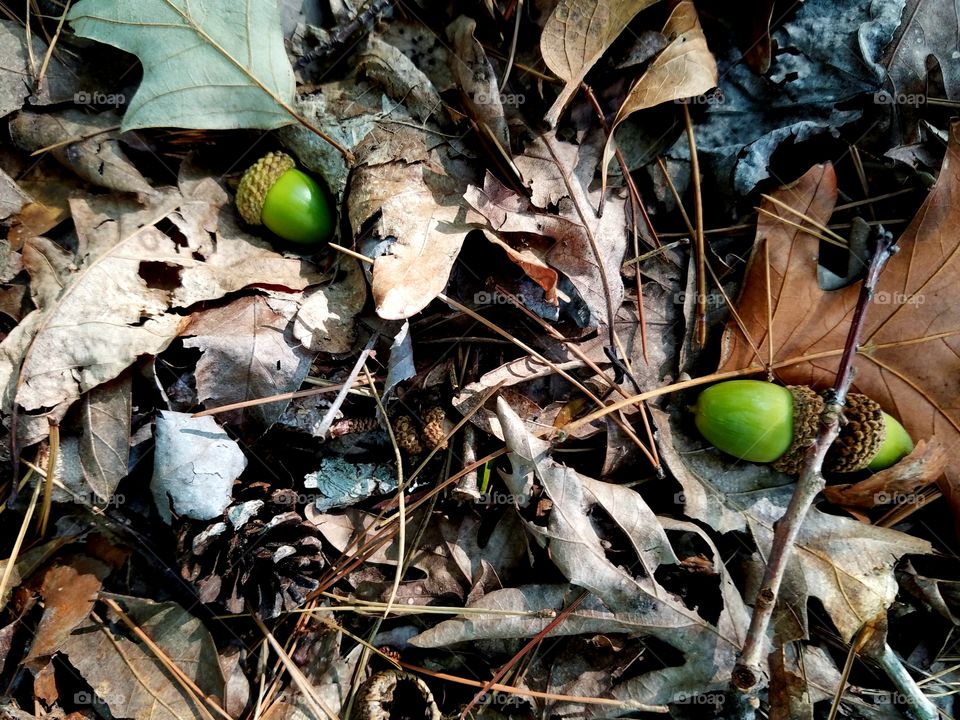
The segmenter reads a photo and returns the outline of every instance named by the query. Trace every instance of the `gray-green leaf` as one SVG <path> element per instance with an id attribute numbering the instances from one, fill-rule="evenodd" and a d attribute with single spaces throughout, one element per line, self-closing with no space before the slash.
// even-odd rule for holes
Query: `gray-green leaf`
<path id="1" fill-rule="evenodd" d="M 252 0 L 243 4 L 228 0 L 207 0 L 198 3 L 185 0 L 82 0 L 67 15 L 78 35 L 117 47 L 138 56 L 143 66 L 143 79 L 124 116 L 122 130 L 160 126 L 205 129 L 274 128 L 294 122 L 289 109 L 294 97 L 295 81 L 284 47 L 276 0 Z"/>

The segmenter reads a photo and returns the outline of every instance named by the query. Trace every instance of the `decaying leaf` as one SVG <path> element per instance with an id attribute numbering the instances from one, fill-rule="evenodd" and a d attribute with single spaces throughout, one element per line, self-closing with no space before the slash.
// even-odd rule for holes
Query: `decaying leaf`
<path id="1" fill-rule="evenodd" d="M 154 190 L 124 154 L 119 142 L 120 134 L 116 130 L 120 123 L 120 117 L 111 113 L 89 114 L 75 108 L 57 114 L 21 111 L 10 121 L 10 130 L 13 141 L 21 148 L 29 152 L 53 146 L 49 152 L 64 166 L 74 171 L 81 178 L 96 185 L 120 191 L 150 194 Z"/>
<path id="2" fill-rule="evenodd" d="M 350 351 L 356 340 L 355 318 L 363 308 L 367 297 L 367 287 L 363 271 L 356 260 L 344 257 L 337 267 L 337 276 L 328 284 L 324 284 L 307 294 L 296 314 L 293 330 L 294 335 L 307 350 L 335 354 L 343 354 Z"/>
<path id="3" fill-rule="evenodd" d="M 202 696 L 191 699 L 154 653 L 144 644 L 129 637 L 117 628 L 94 621 L 83 623 L 61 647 L 70 662 L 114 716 L 145 720 L 179 720 L 186 717 L 196 717 L 208 711 L 204 703 L 204 696 L 223 697 L 224 680 L 218 664 L 216 646 L 201 622 L 174 602 L 158 603 L 139 598 L 117 595 L 105 595 L 119 604 L 130 617 L 199 689 Z"/>
<path id="4" fill-rule="evenodd" d="M 0 344 L 0 383 L 3 389 L 3 410 L 9 414 L 16 405 L 36 414 L 20 418 L 19 429 L 24 445 L 46 435 L 46 414 L 59 419 L 80 394 L 120 374 L 141 355 L 155 355 L 167 346 L 185 324 L 187 319 L 169 309 L 211 299 L 256 283 L 299 290 L 318 277 L 304 260 L 284 257 L 263 242 L 239 230 L 234 211 L 224 207 L 228 196 L 214 179 L 194 175 L 191 167 L 184 167 L 180 189 L 160 189 L 142 204 L 131 198 L 103 197 L 70 201 L 78 238 L 75 255 L 44 238 L 30 238 L 23 247 L 24 266 L 31 275 L 31 291 L 36 308 Z M 155 224 L 167 218 L 182 234 L 180 241 L 158 230 Z"/>
<path id="5" fill-rule="evenodd" d="M 716 62 L 708 47 L 693 2 L 685 0 L 676 6 L 664 25 L 663 34 L 670 41 L 668 46 L 659 54 L 646 71 L 633 85 L 613 121 L 605 146 L 601 163 L 602 185 L 606 187 L 607 169 L 614 152 L 613 136 L 618 126 L 633 113 L 662 103 L 701 95 L 718 84 L 718 72 Z"/>
<path id="6" fill-rule="evenodd" d="M 159 515 L 169 524 L 174 514 L 203 521 L 220 516 L 231 500 L 233 484 L 247 465 L 247 460 L 237 443 L 226 434 L 211 416 L 193 418 L 189 414 L 165 411 L 158 416 L 156 423 L 156 445 L 151 489 Z"/>
<path id="7" fill-rule="evenodd" d="M 294 98 L 294 76 L 284 48 L 278 6 L 270 1 L 238 5 L 227 0 L 211 0 L 199 5 L 182 0 L 83 0 L 72 7 L 67 17 L 77 35 L 109 44 L 138 56 L 144 68 L 142 83 L 127 108 L 122 125 L 124 130 L 149 127 L 226 128 L 251 128 L 272 129 L 295 121 L 288 109 Z"/>
<path id="8" fill-rule="evenodd" d="M 467 107 L 476 121 L 486 126 L 490 134 L 507 150 L 510 146 L 509 132 L 502 102 L 498 80 L 482 46 L 474 36 L 476 21 L 466 16 L 461 16 L 447 27 L 447 33 L 453 44 L 455 53 L 451 54 L 451 70 L 457 80 L 465 99 Z"/>
<path id="9" fill-rule="evenodd" d="M 561 114 L 579 88 L 581 82 L 589 71 L 637 13 L 653 4 L 657 0 L 560 0 L 545 24 L 541 38 L 540 47 L 545 63 L 566 84 L 545 117 L 551 126 L 555 126 Z"/>
<path id="10" fill-rule="evenodd" d="M 29 51 L 23 26 L 19 21 L 11 19 L 0 20 L 0 89 L 0 118 L 20 108 L 33 91 L 39 91 L 34 101 L 38 104 L 48 104 L 52 102 L 62 102 L 71 99 L 77 88 L 77 77 L 56 54 L 51 59 L 43 86 L 39 88 L 34 87 L 34 78 L 30 62 L 32 49 L 33 57 L 43 57 L 49 47 L 42 37 L 35 35 L 31 38 L 31 47 Z"/>
<path id="11" fill-rule="evenodd" d="M 299 387 L 307 373 L 314 354 L 302 348 L 294 338 L 291 322 L 297 310 L 297 300 L 291 296 L 275 293 L 270 296 L 243 296 L 224 306 L 196 313 L 183 331 L 185 347 L 199 348 L 204 353 L 198 362 L 195 375 L 199 399 L 209 408 L 291 392 Z M 224 418 L 238 424 L 251 417 L 260 431 L 266 431 L 283 413 L 287 403 L 273 402 L 233 411 Z"/>
<path id="12" fill-rule="evenodd" d="M 129 442 L 131 425 L 132 395 L 132 374 L 125 372 L 115 379 L 96 387 L 85 393 L 78 404 L 82 430 L 79 445 L 79 459 L 85 480 L 98 498 L 104 502 L 111 498 L 121 479 L 127 475 L 130 450 Z"/>
<path id="13" fill-rule="evenodd" d="M 960 21 L 957 7 L 951 3 L 926 0 L 908 0 L 900 3 L 902 21 L 881 62 L 887 70 L 894 95 L 921 98 L 925 98 L 930 85 L 928 79 L 934 59 L 948 99 L 955 100 L 960 96 L 960 59 L 956 52 L 947 52 L 947 48 L 954 48 L 956 44 L 954 31 Z M 909 122 L 907 142 L 915 141 L 915 122 Z"/>
<path id="14" fill-rule="evenodd" d="M 582 147 L 559 141 L 552 132 L 537 138 L 515 162 L 533 193 L 530 200 L 509 189 L 490 174 L 485 177 L 483 189 L 471 185 L 464 195 L 466 202 L 486 220 L 487 228 L 507 243 L 526 234 L 544 236 L 554 242 L 543 258 L 549 266 L 565 274 L 586 304 L 590 316 L 585 323 L 590 326 L 610 325 L 609 308 L 619 309 L 623 295 L 620 267 L 627 245 L 627 225 L 624 199 L 608 197 L 602 218 L 595 213 L 601 196 L 599 190 L 589 191 L 594 167 L 581 159 Z M 548 212 L 545 208 L 559 205 L 559 214 Z"/>
<path id="15" fill-rule="evenodd" d="M 721 581 L 722 610 L 715 625 L 678 601 L 653 578 L 656 567 L 677 561 L 663 528 L 636 491 L 586 478 L 549 458 L 549 445 L 526 432 L 519 417 L 500 399 L 497 408 L 513 470 L 503 476 L 516 504 L 531 496 L 531 481 L 535 479 L 551 502 L 546 517 L 524 521 L 529 533 L 549 550 L 552 561 L 573 585 L 586 589 L 594 596 L 555 630 L 558 634 L 615 631 L 654 636 L 683 650 L 686 664 L 649 673 L 626 683 L 619 691 L 633 699 L 649 703 L 670 702 L 678 692 L 718 688 L 726 682 L 747 625 L 747 611 L 729 576 Z M 449 620 L 411 640 L 414 644 L 432 646 L 486 637 L 526 637 L 535 625 L 542 629 L 544 620 L 526 617 L 489 619 L 472 615 L 469 621 Z M 555 607 L 564 594 L 564 587 L 526 587 L 492 593 L 479 602 L 481 606 L 515 608 L 539 602 L 541 607 Z M 638 561 L 629 569 L 608 560 L 593 515 L 601 511 L 624 532 Z"/>
<path id="16" fill-rule="evenodd" d="M 380 128 L 366 139 L 357 152 L 359 163 L 352 174 L 348 205 L 351 227 L 357 232 L 372 219 L 379 238 L 396 238 L 384 254 L 374 259 L 372 291 L 378 315 L 385 319 L 404 319 L 422 310 L 444 289 L 465 237 L 470 230 L 462 200 L 463 192 L 477 173 L 471 164 L 455 156 L 450 145 L 430 139 L 427 133 L 402 125 Z"/>
<path id="17" fill-rule="evenodd" d="M 24 663 L 36 671 L 43 667 L 52 655 L 59 650 L 75 627 L 86 621 L 94 605 L 108 569 L 106 565 L 90 558 L 74 557 L 69 564 L 54 564 L 45 571 L 39 588 L 44 602 L 44 612 Z"/>

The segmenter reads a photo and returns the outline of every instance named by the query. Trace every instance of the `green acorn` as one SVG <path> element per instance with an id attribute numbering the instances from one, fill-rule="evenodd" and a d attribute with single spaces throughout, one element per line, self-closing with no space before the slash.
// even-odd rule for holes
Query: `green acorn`
<path id="1" fill-rule="evenodd" d="M 263 224 L 279 237 L 294 243 L 309 245 L 325 243 L 332 237 L 334 230 L 334 221 L 330 203 L 325 192 L 315 180 L 295 167 L 295 162 L 291 156 L 281 152 L 271 152 L 260 159 L 244 173 L 237 190 L 236 205 L 245 222 L 254 225 Z"/>
<path id="2" fill-rule="evenodd" d="M 824 404 L 823 397 L 807 386 L 786 387 L 755 380 L 734 380 L 711 386 L 701 393 L 693 409 L 697 428 L 711 444 L 730 455 L 753 462 L 772 463 L 777 470 L 790 474 L 799 472 L 806 450 L 815 438 Z M 912 440 L 899 422 L 883 411 L 877 403 L 863 395 L 850 393 L 844 411 L 846 420 L 837 439 L 827 454 L 825 468 L 837 472 L 855 472 L 866 468 L 875 471 L 891 466 L 913 450 Z"/>

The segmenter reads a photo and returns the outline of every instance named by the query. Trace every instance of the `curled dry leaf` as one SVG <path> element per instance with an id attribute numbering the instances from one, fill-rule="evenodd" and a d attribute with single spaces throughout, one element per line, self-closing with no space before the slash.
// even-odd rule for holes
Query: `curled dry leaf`
<path id="1" fill-rule="evenodd" d="M 474 120 L 487 128 L 491 136 L 499 142 L 502 148 L 509 150 L 510 145 L 509 132 L 502 102 L 498 80 L 483 48 L 474 36 L 476 21 L 466 16 L 461 16 L 447 27 L 447 33 L 450 38 L 456 52 L 450 55 L 451 69 L 465 98 L 467 108 Z"/>
<path id="2" fill-rule="evenodd" d="M 915 497 L 918 492 L 935 481 L 941 476 L 947 465 L 948 457 L 944 448 L 936 439 L 918 441 L 912 453 L 891 467 L 880 471 L 857 483 L 851 484 L 829 485 L 824 490 L 824 496 L 832 502 L 849 507 L 871 508 L 876 506 L 898 501 L 902 497 Z"/>
<path id="3" fill-rule="evenodd" d="M 582 81 L 589 71 L 634 17 L 637 13 L 656 2 L 656 0 L 560 0 L 545 24 L 541 37 L 540 47 L 543 58 L 549 69 L 564 81 L 564 88 L 545 116 L 552 128 L 579 88 Z"/>
<path id="4" fill-rule="evenodd" d="M 425 131 L 399 124 L 380 127 L 357 148 L 358 164 L 351 176 L 348 209 L 351 226 L 356 235 L 373 217 L 375 233 L 381 238 L 396 238 L 383 255 L 374 259 L 372 291 L 378 315 L 385 319 L 405 319 L 422 310 L 443 291 L 466 235 L 472 228 L 466 221 L 463 193 L 476 174 L 473 164 L 455 156 L 449 144 L 431 141 Z"/>
<path id="5" fill-rule="evenodd" d="M 85 180 L 96 185 L 119 191 L 150 194 L 154 190 L 124 154 L 119 142 L 120 116 L 112 113 L 89 114 L 76 109 L 70 109 L 59 113 L 43 114 L 26 111 L 18 113 L 10 122 L 11 137 L 16 145 L 29 152 L 56 145 L 50 152 L 56 160 Z"/>
<path id="6" fill-rule="evenodd" d="M 614 154 L 614 134 L 618 126 L 633 113 L 670 101 L 701 95 L 718 84 L 718 71 L 715 59 L 709 49 L 693 2 L 683 0 L 674 9 L 664 25 L 663 34 L 669 41 L 669 45 L 659 54 L 646 71 L 633 85 L 614 119 L 605 146 L 601 163 L 602 187 L 606 186 L 608 165 Z"/>
<path id="7" fill-rule="evenodd" d="M 960 235 L 955 231 L 960 222 L 960 125 L 954 123 L 940 175 L 929 196 L 898 242 L 900 250 L 887 264 L 879 280 L 873 301 L 869 306 L 856 365 L 855 389 L 877 401 L 885 411 L 897 417 L 915 440 L 937 437 L 951 457 L 960 452 L 960 308 L 953 299 L 960 280 Z M 860 289 L 858 284 L 833 292 L 820 291 L 817 281 L 818 239 L 762 213 L 737 309 L 751 342 L 759 351 L 759 359 L 741 329 L 729 324 L 724 334 L 720 371 L 756 366 L 772 357 L 778 378 L 787 383 L 831 387 Z M 775 192 L 775 198 L 826 226 L 836 201 L 836 181 L 832 166 L 815 166 L 795 184 Z M 960 492 L 950 492 L 960 484 L 960 466 L 947 466 L 945 492 L 960 518 Z M 796 222 L 797 217 L 767 201 L 764 210 Z M 768 329 L 768 296 L 772 321 Z"/>

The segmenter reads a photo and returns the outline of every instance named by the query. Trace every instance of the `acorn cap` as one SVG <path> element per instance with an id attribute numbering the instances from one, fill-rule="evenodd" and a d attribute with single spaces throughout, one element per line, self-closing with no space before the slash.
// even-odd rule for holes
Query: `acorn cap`
<path id="1" fill-rule="evenodd" d="M 773 463 L 773 467 L 780 472 L 793 475 L 798 474 L 802 466 L 806 451 L 815 440 L 818 431 L 819 419 L 824 407 L 824 399 L 809 386 L 787 386 L 793 398 L 793 440 L 788 450 Z"/>
<path id="2" fill-rule="evenodd" d="M 866 468 L 877 454 L 883 444 L 886 434 L 886 426 L 880 404 L 862 394 L 850 393 L 847 397 L 847 401 L 843 411 L 846 421 L 841 427 L 840 434 L 829 450 L 825 462 L 825 467 L 829 470 L 837 472 L 855 472 Z"/>
<path id="3" fill-rule="evenodd" d="M 296 164 L 292 157 L 283 152 L 271 152 L 261 158 L 244 173 L 238 187 L 236 197 L 236 205 L 242 217 L 247 224 L 260 225 L 262 210 L 267 194 L 276 181 L 286 172 L 294 168 Z"/>

